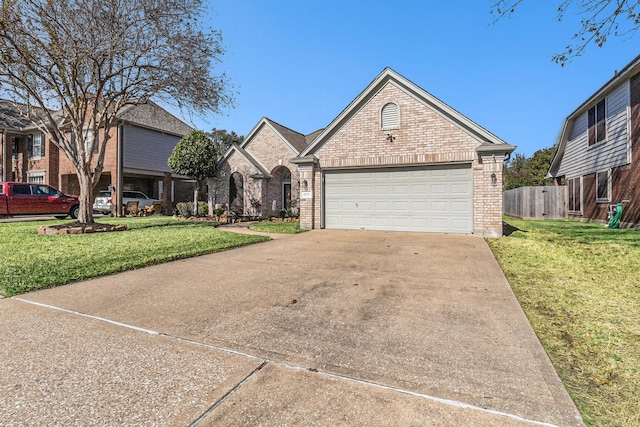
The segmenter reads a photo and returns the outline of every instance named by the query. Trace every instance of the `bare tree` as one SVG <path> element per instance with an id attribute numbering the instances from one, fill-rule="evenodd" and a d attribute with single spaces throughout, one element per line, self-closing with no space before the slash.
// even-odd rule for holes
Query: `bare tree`
<path id="1" fill-rule="evenodd" d="M 569 12 L 574 10 L 582 16 L 580 27 L 573 37 L 574 43 L 567 45 L 562 53 L 553 55 L 552 60 L 563 66 L 573 58 L 582 55 L 589 44 L 593 43 L 601 47 L 607 42 L 610 36 L 623 37 L 632 37 L 640 26 L 640 2 L 636 0 L 559 0 L 560 2 L 557 6 L 557 20 L 562 21 Z M 525 0 L 495 0 L 490 11 L 496 16 L 495 22 L 514 13 L 516 9 Z"/>
<path id="2" fill-rule="evenodd" d="M 102 173 L 106 147 L 118 114 L 125 106 L 145 103 L 152 98 L 182 108 L 190 108 L 194 113 L 216 112 L 232 103 L 227 77 L 223 74 L 213 76 L 213 66 L 223 56 L 220 33 L 202 25 L 198 19 L 204 13 L 203 0 L 3 0 L 0 15 L 0 88 L 72 162 L 80 184 L 80 222 L 93 223 L 91 194 Z"/>

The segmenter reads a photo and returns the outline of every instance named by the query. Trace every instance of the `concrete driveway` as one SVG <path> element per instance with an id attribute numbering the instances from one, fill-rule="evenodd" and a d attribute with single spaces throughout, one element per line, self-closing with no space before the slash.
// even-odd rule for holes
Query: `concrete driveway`
<path id="1" fill-rule="evenodd" d="M 0 379 L 0 418 L 10 425 L 132 425 L 270 426 L 323 425 L 367 426 L 378 425 L 563 425 L 582 425 L 578 412 L 563 387 L 483 239 L 470 236 L 319 230 L 225 252 L 128 272 L 0 301 L 0 333 L 4 337 L 0 352 L 4 371 Z"/>

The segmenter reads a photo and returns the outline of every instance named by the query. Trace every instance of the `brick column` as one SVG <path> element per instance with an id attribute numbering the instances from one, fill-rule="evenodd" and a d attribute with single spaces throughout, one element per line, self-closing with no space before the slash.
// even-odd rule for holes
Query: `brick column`
<path id="1" fill-rule="evenodd" d="M 485 237 L 502 237 L 503 192 L 502 173 L 503 167 L 504 155 L 500 154 L 483 154 L 480 156 L 481 172 L 480 185 L 478 189 L 481 203 L 480 209 L 475 212 L 481 211 L 482 218 L 481 223 L 481 235 Z"/>
<path id="2" fill-rule="evenodd" d="M 316 178 L 317 166 L 317 159 L 311 155 L 310 157 L 298 158 L 292 160 L 297 166 L 299 174 L 300 186 L 300 204 L 299 208 L 300 222 L 300 229 L 308 229 L 319 228 L 316 223 L 317 217 L 315 209 L 319 202 L 319 183 Z"/>

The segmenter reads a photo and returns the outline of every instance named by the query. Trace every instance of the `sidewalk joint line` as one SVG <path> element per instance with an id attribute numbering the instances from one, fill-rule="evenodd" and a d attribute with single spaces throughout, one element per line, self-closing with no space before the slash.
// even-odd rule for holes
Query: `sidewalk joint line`
<path id="1" fill-rule="evenodd" d="M 250 373 L 241 381 L 217 401 L 206 411 L 198 418 L 192 423 L 191 423 L 189 427 L 194 427 L 201 423 L 204 419 L 208 417 L 215 409 L 223 403 L 236 392 L 254 376 L 265 366 L 270 362 L 268 360 L 264 360 L 261 364 Z"/>
<path id="2" fill-rule="evenodd" d="M 107 323 L 145 333 L 159 336 L 206 348 L 262 361 L 259 366 L 214 404 L 200 417 L 189 426 L 194 427 L 241 387 L 253 376 L 269 363 L 273 363 L 289 369 L 309 371 L 307 367 L 291 364 L 284 362 L 273 360 L 242 352 L 201 342 L 143 328 L 76 311 L 11 296 L 11 299 L 34 305 Z M 557 425 L 528 419 L 520 416 L 477 406 L 453 400 L 442 398 L 374 382 L 354 378 L 319 370 L 312 372 L 329 377 L 409 395 L 463 409 L 467 409 L 505 417 L 545 427 L 558 427 Z"/>
<path id="3" fill-rule="evenodd" d="M 371 386 L 382 389 L 409 395 L 433 401 L 458 408 L 472 410 L 492 414 L 546 427 L 558 427 L 557 425 L 525 418 L 520 416 L 499 411 L 485 408 L 453 400 L 438 397 L 378 383 L 349 377 L 324 371 L 312 371 L 322 375 L 338 379 L 365 385 Z M 284 367 L 297 370 L 309 371 L 310 369 L 294 365 L 278 362 L 274 362 Z"/>
<path id="4" fill-rule="evenodd" d="M 153 335 L 161 335 L 161 333 L 151 330 L 127 324 L 92 315 L 89 314 L 63 308 L 24 299 L 16 297 L 11 298 L 25 303 L 34 305 L 75 315 L 109 323 L 114 325 L 119 326 Z"/>

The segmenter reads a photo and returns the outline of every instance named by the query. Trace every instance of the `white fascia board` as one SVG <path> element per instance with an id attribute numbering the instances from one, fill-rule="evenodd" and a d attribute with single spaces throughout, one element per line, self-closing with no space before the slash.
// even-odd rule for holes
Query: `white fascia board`
<path id="1" fill-rule="evenodd" d="M 559 167 L 559 163 L 564 155 L 565 150 L 568 137 L 568 132 L 570 120 L 573 121 L 574 119 L 567 118 L 564 123 L 563 128 L 561 132 L 560 137 L 557 143 L 558 147 L 549 167 L 547 174 L 546 173 L 545 178 L 555 178 L 555 173 Z"/>
<path id="2" fill-rule="evenodd" d="M 549 168 L 546 178 L 552 178 L 559 167 L 559 163 L 564 155 L 564 151 L 568 140 L 569 128 L 569 123 L 573 124 L 578 117 L 583 114 L 597 101 L 607 96 L 621 82 L 629 79 L 640 70 L 640 55 L 639 55 L 607 82 L 570 114 L 566 117 L 561 135 L 558 141 L 558 148 Z"/>
<path id="3" fill-rule="evenodd" d="M 320 135 L 304 150 L 300 153 L 299 157 L 303 157 L 315 151 L 324 139 L 333 133 L 346 122 L 348 118 L 354 115 L 390 81 L 396 83 L 401 90 L 418 101 L 432 108 L 435 112 L 473 137 L 482 141 L 477 144 L 479 145 L 483 142 L 510 145 L 495 135 L 466 117 L 437 98 L 389 68 L 385 68 L 381 74 L 342 111 Z"/>

